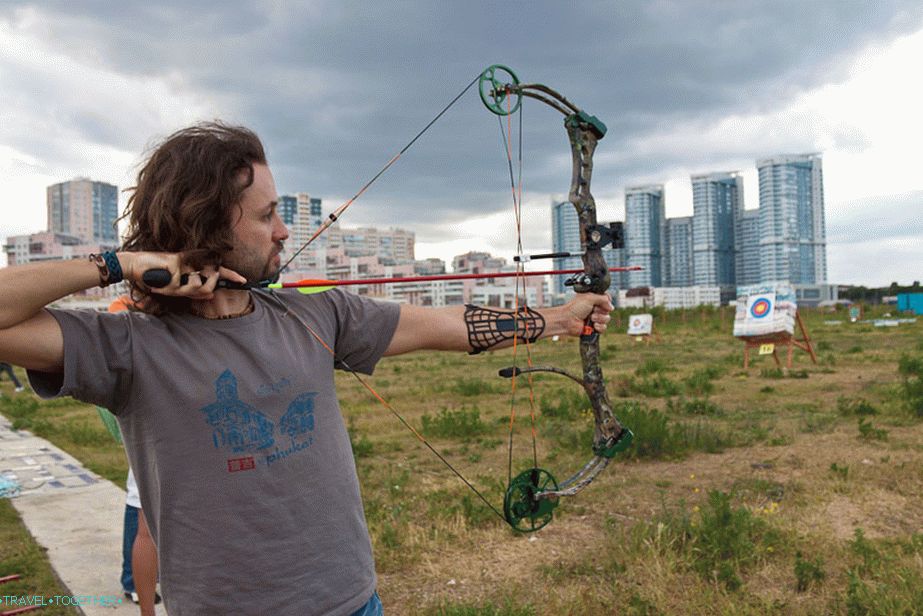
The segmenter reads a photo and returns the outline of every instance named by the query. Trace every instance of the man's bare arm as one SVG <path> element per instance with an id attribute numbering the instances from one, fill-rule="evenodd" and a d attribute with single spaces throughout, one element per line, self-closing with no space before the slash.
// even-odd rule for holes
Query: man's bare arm
<path id="1" fill-rule="evenodd" d="M 45 306 L 72 293 L 100 286 L 100 273 L 98 267 L 88 260 L 78 259 L 21 265 L 0 269 L 0 360 L 41 371 L 60 371 L 63 366 L 63 336 L 57 321 L 43 310 Z M 207 268 L 202 270 L 204 277 L 194 276 L 186 285 L 180 286 L 179 281 L 183 267 L 181 254 L 135 252 L 118 254 L 124 278 L 137 282 L 147 269 L 163 268 L 170 270 L 173 280 L 170 285 L 156 291 L 165 294 L 189 296 L 194 299 L 210 299 L 219 275 L 243 281 L 241 276 L 224 268 Z"/>
<path id="2" fill-rule="evenodd" d="M 473 351 L 465 316 L 466 307 L 462 306 L 439 308 L 428 308 L 402 304 L 398 327 L 385 353 L 386 357 L 423 349 L 465 351 Z M 608 295 L 579 294 L 566 304 L 558 307 L 538 308 L 531 311 L 539 313 L 544 321 L 540 338 L 558 335 L 578 336 L 582 331 L 584 321 L 590 314 L 596 331 L 604 332 L 610 319 L 609 312 L 614 308 Z M 495 349 L 513 346 L 512 336 L 490 348 Z"/>

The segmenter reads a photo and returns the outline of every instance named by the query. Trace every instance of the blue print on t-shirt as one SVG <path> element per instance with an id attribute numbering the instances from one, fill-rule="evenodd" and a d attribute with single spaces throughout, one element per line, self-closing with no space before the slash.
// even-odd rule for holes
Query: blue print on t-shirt
<path id="1" fill-rule="evenodd" d="M 314 399 L 317 392 L 308 392 L 299 395 L 290 403 L 286 412 L 281 418 L 279 424 L 280 432 L 289 436 L 294 440 L 300 440 L 297 438 L 314 430 Z"/>
<path id="2" fill-rule="evenodd" d="M 208 424 L 214 428 L 212 436 L 215 448 L 226 448 L 236 453 L 251 452 L 269 447 L 274 444 L 273 432 L 275 427 L 272 422 L 256 409 L 240 400 L 238 393 L 237 379 L 230 370 L 226 370 L 215 380 L 216 401 L 199 410 L 205 413 Z"/>

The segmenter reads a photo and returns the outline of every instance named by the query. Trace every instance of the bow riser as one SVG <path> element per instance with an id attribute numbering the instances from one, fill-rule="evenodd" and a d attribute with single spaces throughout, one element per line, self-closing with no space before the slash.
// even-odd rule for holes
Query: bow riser
<path id="1" fill-rule="evenodd" d="M 575 291 L 603 294 L 608 292 L 611 282 L 608 265 L 603 256 L 601 248 L 593 246 L 600 240 L 588 236 L 598 225 L 594 198 L 590 190 L 593 168 L 593 157 L 598 141 L 592 126 L 579 120 L 576 115 L 571 115 L 565 121 L 572 152 L 572 176 L 569 200 L 574 206 L 578 216 L 583 254 L 584 272 L 588 278 Z M 592 406 L 595 417 L 595 426 L 593 448 L 595 454 L 600 455 L 617 440 L 623 430 L 613 413 L 600 366 L 600 354 L 599 335 L 595 332 L 581 336 L 580 351 L 583 368 L 583 385 Z"/>

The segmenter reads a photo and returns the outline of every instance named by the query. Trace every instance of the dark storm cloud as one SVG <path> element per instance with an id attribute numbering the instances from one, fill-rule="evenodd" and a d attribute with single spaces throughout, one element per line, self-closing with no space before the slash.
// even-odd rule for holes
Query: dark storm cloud
<path id="1" fill-rule="evenodd" d="M 498 61 L 516 68 L 523 79 L 547 83 L 605 121 L 611 130 L 601 145 L 595 190 L 602 193 L 693 161 L 697 167 L 728 160 L 727 152 L 684 152 L 674 148 L 625 150 L 625 144 L 685 123 L 777 109 L 814 86 L 843 79 L 852 59 L 868 46 L 920 28 L 923 4 L 895 2 L 580 2 L 455 2 L 316 2 L 298 5 L 283 2 L 153 3 L 70 2 L 0 5 L 0 19 L 24 25 L 29 10 L 39 12 L 31 27 L 59 51 L 122 74 L 169 80 L 177 90 L 220 102 L 225 119 L 253 126 L 265 139 L 280 192 L 306 191 L 326 199 L 349 197 L 485 66 Z M 470 91 L 368 194 L 347 221 L 381 224 L 436 223 L 496 209 L 508 201 L 509 185 L 497 124 Z M 566 193 L 570 162 L 559 116 L 535 104 L 525 111 L 524 164 L 528 191 Z M 144 144 L 152 135 L 127 135 L 85 111 L 61 114 L 89 143 Z M 104 115 L 118 116 L 100 101 Z M 130 117 L 112 123 L 130 126 Z M 753 154 L 766 154 L 754 143 Z"/>

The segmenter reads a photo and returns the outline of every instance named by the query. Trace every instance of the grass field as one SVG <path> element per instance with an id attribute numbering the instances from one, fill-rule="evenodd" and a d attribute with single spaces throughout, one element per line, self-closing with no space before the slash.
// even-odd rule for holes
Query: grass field
<path id="1" fill-rule="evenodd" d="M 923 321 L 888 329 L 849 323 L 844 313 L 802 312 L 820 363 L 797 351 L 792 371 L 778 371 L 769 356 L 755 357 L 745 373 L 741 343 L 731 336 L 732 310 L 654 311 L 659 343 L 635 343 L 624 334 L 628 312 L 613 313 L 619 323 L 602 340 L 604 371 L 618 416 L 635 431 L 635 444 L 578 496 L 562 501 L 551 524 L 532 536 L 514 533 L 348 374 L 339 375 L 340 395 L 354 447 L 379 574 L 379 590 L 389 614 L 464 615 L 597 614 L 918 614 L 923 606 Z M 383 360 L 370 383 L 498 508 L 507 482 L 510 383 L 495 374 L 511 362 L 510 350 L 479 356 L 420 353 Z M 25 396 L 11 401 L 6 383 L 0 413 L 67 450 L 99 474 L 123 485 L 126 468 L 123 454 L 104 429 L 92 407 L 68 401 L 42 403 Z M 552 374 L 534 378 L 538 464 L 562 480 L 589 459 L 592 420 L 585 397 L 573 383 Z M 513 474 L 533 465 L 528 387 L 522 378 L 517 383 Z M 533 344 L 534 363 L 580 370 L 575 340 Z M 0 520 L 6 521 L 12 508 L 0 501 Z"/>

